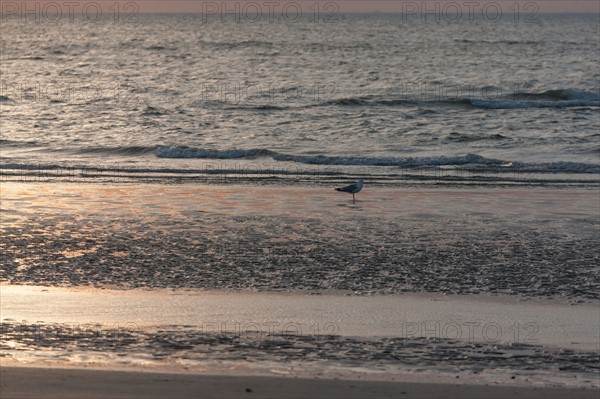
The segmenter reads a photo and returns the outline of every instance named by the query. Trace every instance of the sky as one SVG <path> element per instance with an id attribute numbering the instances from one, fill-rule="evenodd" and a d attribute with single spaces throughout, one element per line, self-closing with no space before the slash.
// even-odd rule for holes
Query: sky
<path id="1" fill-rule="evenodd" d="M 413 1 L 391 0 L 346 0 L 328 1 L 306 0 L 220 0 L 212 1 L 190 0 L 91 0 L 23 0 L 13 1 L 1 0 L 2 12 L 8 7 L 16 6 L 21 7 L 43 7 L 51 3 L 68 13 L 68 2 L 75 3 L 78 8 L 91 3 L 100 4 L 102 8 L 106 12 L 117 4 L 124 12 L 132 10 L 132 2 L 139 12 L 220 12 L 229 9 L 243 11 L 246 6 L 250 11 L 255 10 L 258 4 L 262 13 L 269 13 L 269 6 L 277 13 L 287 7 L 288 12 L 292 13 L 299 8 L 304 14 L 314 12 L 314 3 L 319 3 L 320 12 L 325 14 L 333 12 L 404 12 L 418 13 L 430 10 L 438 10 L 442 12 L 446 9 L 453 12 L 458 8 L 465 14 L 471 11 L 480 13 L 488 6 L 490 12 L 494 11 L 494 7 L 499 7 L 505 13 L 515 13 L 514 3 L 518 3 L 522 14 L 542 12 L 585 12 L 600 13 L 600 0 L 542 0 L 534 1 L 498 0 L 494 1 L 482 0 L 421 0 Z"/>

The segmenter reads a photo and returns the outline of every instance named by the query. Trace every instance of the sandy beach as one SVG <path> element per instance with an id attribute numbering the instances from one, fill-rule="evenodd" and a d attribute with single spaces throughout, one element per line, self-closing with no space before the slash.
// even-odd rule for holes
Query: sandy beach
<path id="1" fill-rule="evenodd" d="M 574 399 L 597 398 L 598 390 L 587 390 L 473 385 L 359 381 L 240 376 L 235 377 L 227 376 L 152 373 L 51 368 L 1 367 L 0 372 L 0 386 L 3 398 L 10 399 L 126 399 L 178 398 L 274 398 L 336 398 L 361 399 L 366 397 L 379 398 L 443 398 L 470 399 L 483 398 L 498 399 L 510 397 L 517 399 L 556 399 L 569 398 Z"/>
<path id="2" fill-rule="evenodd" d="M 390 294 L 408 292 L 433 292 L 451 294 L 490 294 L 571 299 L 575 301 L 600 298 L 597 244 L 597 220 L 589 216 L 597 211 L 598 193 L 595 189 L 523 188 L 506 189 L 496 188 L 370 188 L 356 204 L 327 186 L 169 185 L 105 185 L 4 183 L 2 189 L 4 249 L 6 264 L 0 281 L 16 284 L 142 288 L 183 288 L 276 291 L 341 291 L 357 294 Z"/>
<path id="3" fill-rule="evenodd" d="M 597 192 L 584 189 L 405 189 L 381 188 L 362 195 L 356 204 L 318 187 L 151 185 L 129 186 L 2 183 L 3 261 L 0 310 L 2 333 L 2 397 L 163 397 L 166 391 L 186 398 L 199 392 L 220 397 L 450 397 L 593 397 L 600 386 L 597 370 L 600 327 L 594 245 L 595 223 L 586 216 L 596 207 Z M 19 382 L 32 376 L 35 382 L 24 385 Z"/>
<path id="4" fill-rule="evenodd" d="M 464 384 L 555 386 L 592 389 L 597 387 L 597 353 L 600 322 L 597 303 L 573 305 L 563 300 L 531 299 L 524 301 L 506 297 L 412 294 L 377 296 L 354 296 L 326 294 L 217 292 L 188 290 L 121 290 L 4 285 L 0 287 L 2 320 L 2 351 L 4 359 L 26 365 L 114 368 L 158 372 L 272 376 L 387 381 L 459 381 Z"/>

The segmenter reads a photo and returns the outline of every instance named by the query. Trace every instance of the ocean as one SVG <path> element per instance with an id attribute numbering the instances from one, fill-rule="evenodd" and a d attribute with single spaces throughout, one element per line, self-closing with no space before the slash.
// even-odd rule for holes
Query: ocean
<path id="1" fill-rule="evenodd" d="M 0 166 L 3 180 L 148 181 L 170 183 L 196 181 L 258 181 L 286 184 L 328 184 L 362 177 L 371 184 L 441 183 L 456 184 L 556 184 L 597 185 L 600 172 L 600 80 L 597 18 L 593 15 L 537 15 L 535 19 L 505 17 L 498 21 L 479 18 L 459 23 L 408 18 L 400 14 L 341 14 L 332 19 L 318 18 L 226 21 L 197 14 L 141 14 L 129 19 L 106 17 L 98 21 L 62 18 L 59 23 L 3 16 L 1 47 L 1 91 L 2 129 Z"/>

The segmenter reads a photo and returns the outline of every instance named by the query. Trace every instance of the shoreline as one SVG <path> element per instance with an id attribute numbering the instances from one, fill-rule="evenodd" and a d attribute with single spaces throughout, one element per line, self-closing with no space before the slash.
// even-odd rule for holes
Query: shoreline
<path id="1" fill-rule="evenodd" d="M 370 186 L 362 191 L 354 204 L 349 196 L 324 187 L 163 186 L 159 185 L 122 186 L 35 184 L 6 183 L 1 186 L 6 265 L 2 274 L 2 283 L 60 286 L 80 286 L 137 288 L 218 289 L 237 291 L 341 291 L 362 295 L 416 292 L 440 292 L 448 294 L 491 294 L 530 297 L 564 297 L 574 300 L 598 300 L 597 267 L 595 263 L 597 222 L 588 216 L 597 212 L 598 193 L 588 190 L 510 189 L 393 189 Z"/>

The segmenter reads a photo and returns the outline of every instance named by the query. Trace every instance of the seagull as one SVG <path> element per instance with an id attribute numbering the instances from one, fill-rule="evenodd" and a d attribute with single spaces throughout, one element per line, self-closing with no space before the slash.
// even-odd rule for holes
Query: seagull
<path id="1" fill-rule="evenodd" d="M 353 195 L 353 204 L 355 201 L 355 194 L 361 191 L 363 187 L 364 183 L 363 179 L 359 179 L 355 184 L 353 184 L 343 187 L 334 189 L 337 191 L 343 192 L 350 193 Z"/>

